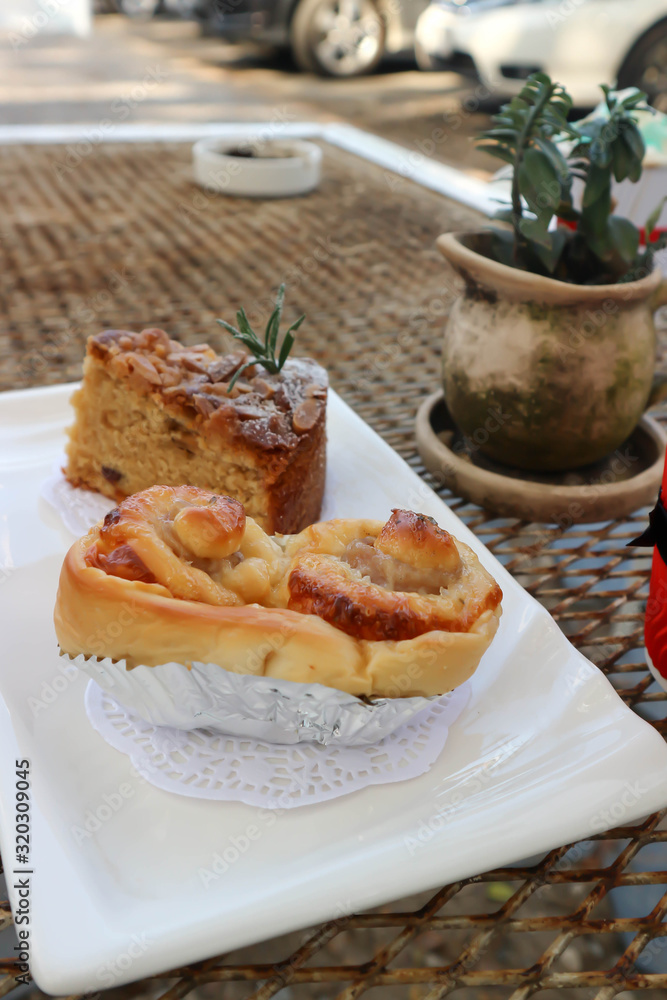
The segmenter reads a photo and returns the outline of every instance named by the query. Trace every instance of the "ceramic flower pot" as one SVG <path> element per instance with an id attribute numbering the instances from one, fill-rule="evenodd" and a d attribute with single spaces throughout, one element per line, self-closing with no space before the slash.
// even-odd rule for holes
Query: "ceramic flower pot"
<path id="1" fill-rule="evenodd" d="M 452 308 L 444 336 L 443 377 L 447 406 L 456 423 L 481 452 L 498 462 L 523 469 L 560 471 L 577 468 L 602 459 L 620 446 L 635 428 L 649 401 L 653 381 L 656 337 L 653 313 L 667 301 L 667 285 L 658 269 L 635 281 L 615 285 L 579 286 L 543 277 L 501 264 L 484 255 L 489 246 L 489 233 L 449 234 L 438 238 L 438 248 L 465 282 L 465 289 Z"/>

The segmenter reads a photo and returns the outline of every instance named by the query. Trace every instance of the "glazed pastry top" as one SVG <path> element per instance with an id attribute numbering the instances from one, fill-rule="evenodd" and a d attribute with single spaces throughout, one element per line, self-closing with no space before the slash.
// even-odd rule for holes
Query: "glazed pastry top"
<path id="1" fill-rule="evenodd" d="M 388 522 L 344 520 L 318 523 L 294 537 L 288 547 L 293 554 L 288 577 L 286 606 L 290 609 L 317 615 L 343 631 L 358 638 L 378 641 L 409 639 L 431 631 L 467 632 L 486 610 L 495 610 L 502 598 L 501 590 L 470 548 L 457 540 L 429 517 L 406 510 L 394 510 Z"/>
<path id="2" fill-rule="evenodd" d="M 191 486 L 171 487 L 154 486 L 123 501 L 106 516 L 85 557 L 87 564 L 111 575 L 149 585 L 159 585 L 166 596 L 214 605 L 235 606 L 252 603 L 269 604 L 271 590 L 281 569 L 281 548 L 251 518 L 247 518 L 243 507 L 238 501 Z"/>
<path id="3" fill-rule="evenodd" d="M 251 604 L 314 615 L 354 638 L 373 641 L 410 639 L 431 631 L 468 632 L 486 611 L 497 609 L 503 593 L 469 547 L 458 541 L 428 516 L 396 509 L 387 522 L 361 519 L 322 521 L 293 536 L 268 536 L 245 512 L 239 501 L 193 487 L 154 487 L 128 498 L 107 515 L 102 525 L 91 532 L 84 559 L 88 566 L 164 595 L 211 605 L 234 607 Z"/>

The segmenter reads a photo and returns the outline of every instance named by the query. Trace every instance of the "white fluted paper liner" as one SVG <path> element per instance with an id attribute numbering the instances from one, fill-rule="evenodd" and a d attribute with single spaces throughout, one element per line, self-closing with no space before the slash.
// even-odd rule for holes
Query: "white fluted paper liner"
<path id="1" fill-rule="evenodd" d="M 427 772 L 444 750 L 450 727 L 465 708 L 470 696 L 470 684 L 466 683 L 449 694 L 434 698 L 417 715 L 375 746 L 323 746 L 318 744 L 278 745 L 249 738 L 230 737 L 205 729 L 188 732 L 173 728 L 153 726 L 121 705 L 91 679 L 86 690 L 85 703 L 89 720 L 108 744 L 128 756 L 138 774 L 155 787 L 184 796 L 217 801 L 240 801 L 252 806 L 279 811 L 323 802 L 367 787 L 412 779 Z"/>
<path id="2" fill-rule="evenodd" d="M 280 744 L 313 743 L 353 746 L 374 745 L 398 729 L 426 707 L 433 699 L 422 697 L 365 700 L 326 686 L 231 672 L 211 663 L 192 662 L 191 669 L 176 661 L 152 667 L 140 665 L 128 670 L 124 661 L 80 655 L 70 660 L 123 705 L 155 726 L 167 726 L 186 731 L 204 727 L 228 735 L 254 738 Z"/>

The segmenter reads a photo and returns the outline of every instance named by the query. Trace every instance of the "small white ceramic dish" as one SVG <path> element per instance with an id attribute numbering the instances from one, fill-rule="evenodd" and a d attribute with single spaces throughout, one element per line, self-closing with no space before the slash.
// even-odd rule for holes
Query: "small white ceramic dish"
<path id="1" fill-rule="evenodd" d="M 0 847 L 8 872 L 15 866 L 15 760 L 31 761 L 31 966 L 38 986 L 56 996 L 103 989 L 462 878 L 634 820 L 667 805 L 667 749 L 660 735 L 625 706 L 603 675 L 569 644 L 546 611 L 531 598 L 408 465 L 334 394 L 330 396 L 328 470 L 323 516 L 387 517 L 391 507 L 409 507 L 430 515 L 473 547 L 504 589 L 504 612 L 498 634 L 471 681 L 470 701 L 449 734 L 445 751 L 425 775 L 400 783 L 374 786 L 322 804 L 278 813 L 232 802 L 218 803 L 172 795 L 148 785 L 126 756 L 108 746 L 86 719 L 84 694 L 88 679 L 59 658 L 51 615 L 62 558 L 73 538 L 39 491 L 62 449 L 71 385 L 0 394 L 0 614 L 4 657 L 0 674 Z M 16 910 L 20 897 L 9 878 L 10 901 Z"/>
<path id="2" fill-rule="evenodd" d="M 312 190 L 320 183 L 322 151 L 315 143 L 297 139 L 269 139 L 251 143 L 242 135 L 236 138 L 204 138 L 193 145 L 193 163 L 195 180 L 204 188 L 231 196 L 264 198 L 291 197 L 304 194 Z"/>

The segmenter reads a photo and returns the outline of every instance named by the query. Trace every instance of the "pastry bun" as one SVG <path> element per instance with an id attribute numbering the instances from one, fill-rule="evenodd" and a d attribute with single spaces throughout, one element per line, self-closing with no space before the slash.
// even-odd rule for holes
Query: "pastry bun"
<path id="1" fill-rule="evenodd" d="M 387 523 L 364 519 L 323 521 L 294 536 L 267 536 L 237 501 L 196 488 L 155 486 L 125 500 L 69 549 L 62 568 L 55 610 L 56 633 L 63 653 L 125 660 L 128 667 L 176 662 L 214 663 L 231 672 L 326 685 L 356 695 L 393 697 L 442 694 L 459 685 L 473 673 L 497 630 L 502 592 L 472 551 L 429 518 L 409 511 L 395 511 Z"/>

